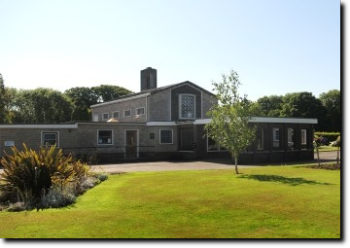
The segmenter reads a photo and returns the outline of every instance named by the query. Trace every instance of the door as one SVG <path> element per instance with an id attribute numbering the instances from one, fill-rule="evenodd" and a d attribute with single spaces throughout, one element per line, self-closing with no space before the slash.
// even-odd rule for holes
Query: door
<path id="1" fill-rule="evenodd" d="M 181 128 L 180 131 L 180 151 L 193 151 L 194 147 L 193 149 L 194 136 L 193 127 L 188 127 L 190 128 Z"/>
<path id="2" fill-rule="evenodd" d="M 128 159 L 133 159 L 138 158 L 138 130 L 126 130 L 125 140 L 126 139 L 125 145 L 126 143 L 125 152 L 125 158 Z"/>

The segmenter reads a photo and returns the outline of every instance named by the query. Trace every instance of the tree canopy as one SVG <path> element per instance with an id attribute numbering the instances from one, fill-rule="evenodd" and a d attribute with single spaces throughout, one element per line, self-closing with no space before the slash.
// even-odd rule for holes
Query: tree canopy
<path id="1" fill-rule="evenodd" d="M 232 70 L 229 75 L 222 75 L 222 81 L 219 83 L 213 82 L 214 90 L 216 93 L 217 101 L 206 114 L 211 118 L 211 122 L 205 126 L 208 137 L 212 139 L 219 145 L 226 148 L 230 153 L 235 162 L 235 170 L 238 175 L 238 156 L 255 140 L 255 127 L 248 122 L 251 118 L 251 111 L 250 102 L 245 94 L 242 98 L 239 94 L 238 89 L 241 84 L 240 82 L 238 73 Z"/>

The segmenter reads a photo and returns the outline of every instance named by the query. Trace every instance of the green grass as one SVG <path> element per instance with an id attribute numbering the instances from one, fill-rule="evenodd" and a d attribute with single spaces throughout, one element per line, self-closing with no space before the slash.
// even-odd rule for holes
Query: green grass
<path id="1" fill-rule="evenodd" d="M 333 151 L 337 151 L 338 149 L 337 147 L 327 146 L 320 146 L 319 149 L 320 152 L 326 152 Z M 316 153 L 316 150 L 314 150 L 314 153 Z"/>
<path id="2" fill-rule="evenodd" d="M 340 212 L 340 171 L 318 170 L 295 166 L 267 166 L 241 169 L 239 175 L 235 175 L 233 170 L 221 170 L 129 173 L 121 175 L 113 175 L 106 181 L 81 196 L 73 206 L 60 209 L 50 209 L 42 211 L 20 212 L 16 213 L 0 212 L 0 238 L 7 238 L 241 238 L 340 238 L 341 229 Z"/>

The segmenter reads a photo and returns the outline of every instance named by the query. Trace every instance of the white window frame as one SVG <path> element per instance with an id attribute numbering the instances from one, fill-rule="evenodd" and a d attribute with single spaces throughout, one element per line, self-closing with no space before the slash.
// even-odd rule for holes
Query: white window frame
<path id="1" fill-rule="evenodd" d="M 164 145 L 170 145 L 174 144 L 174 142 L 173 129 L 160 129 L 159 132 L 159 144 Z M 171 133 L 171 143 L 163 143 L 162 140 L 162 131 L 170 131 Z"/>
<path id="2" fill-rule="evenodd" d="M 42 131 L 41 134 L 41 144 L 42 146 L 46 146 L 50 147 L 54 145 L 50 144 L 48 144 L 48 145 L 44 143 L 44 135 L 47 134 L 55 134 L 56 136 L 55 141 L 56 141 L 55 143 L 57 148 L 59 148 L 59 131 Z"/>
<path id="3" fill-rule="evenodd" d="M 276 127 L 273 127 L 273 148 L 280 148 L 280 128 Z M 278 131 L 278 140 L 277 137 L 277 132 L 275 131 Z"/>
<path id="4" fill-rule="evenodd" d="M 98 129 L 97 132 L 97 145 L 100 146 L 108 145 L 112 145 L 114 144 L 113 133 L 113 129 Z M 111 142 L 109 143 L 100 143 L 100 134 L 99 132 L 102 131 L 111 131 Z"/>
<path id="5" fill-rule="evenodd" d="M 124 110 L 124 116 L 125 118 L 130 117 L 131 117 L 131 113 L 131 109 L 128 109 L 128 110 Z M 130 115 L 126 115 L 126 111 L 127 113 L 129 110 L 130 113 Z"/>
<path id="6" fill-rule="evenodd" d="M 145 107 L 140 107 L 142 108 L 137 108 L 136 111 L 136 115 L 139 116 L 145 115 Z M 143 113 L 139 114 L 140 109 L 141 110 L 143 110 Z"/>
<path id="7" fill-rule="evenodd" d="M 304 128 L 300 130 L 300 134 L 301 138 L 300 136 L 300 141 L 302 146 L 306 146 L 307 144 L 307 130 L 308 129 Z"/>
<path id="8" fill-rule="evenodd" d="M 113 118 L 119 118 L 120 116 L 120 112 L 119 111 L 115 111 L 114 113 L 113 111 Z M 117 116 L 114 115 L 117 114 Z"/>
<path id="9" fill-rule="evenodd" d="M 108 120 L 109 118 L 109 113 L 102 113 L 102 120 Z M 107 118 L 105 118 L 105 115 L 107 115 Z"/>
<path id="10" fill-rule="evenodd" d="M 196 95 L 192 94 L 180 94 L 179 97 L 179 119 L 186 120 L 191 120 L 196 119 Z M 193 111 L 193 116 L 189 117 L 189 116 L 186 117 L 182 116 L 182 98 L 186 96 L 186 97 L 189 96 L 193 97 L 194 102 Z"/>

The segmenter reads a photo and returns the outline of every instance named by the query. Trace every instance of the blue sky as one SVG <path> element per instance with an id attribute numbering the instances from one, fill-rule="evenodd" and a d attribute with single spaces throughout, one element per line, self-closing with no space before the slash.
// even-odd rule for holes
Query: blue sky
<path id="1" fill-rule="evenodd" d="M 62 91 L 74 87 L 88 87 L 104 84 L 118 85 L 136 92 L 140 90 L 140 70 L 149 67 L 157 68 L 159 87 L 188 80 L 210 91 L 212 90 L 211 80 L 220 81 L 222 72 L 226 74 L 232 69 L 238 72 L 242 84 L 240 94 L 247 94 L 249 99 L 255 100 L 266 95 L 283 95 L 290 92 L 309 91 L 318 97 L 320 93 L 335 89 L 340 89 L 340 2 L 333 0 L 178 0 L 123 0 L 60 0 L 40 1 L 0 0 L 0 72 L 3 76 L 7 87 L 30 89 L 41 87 L 51 88 Z"/>

